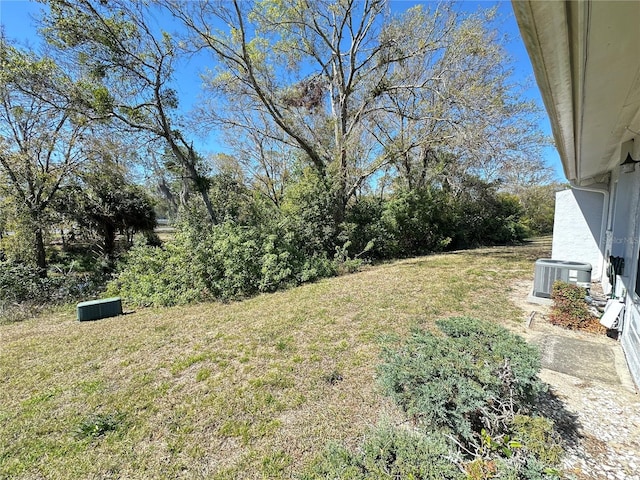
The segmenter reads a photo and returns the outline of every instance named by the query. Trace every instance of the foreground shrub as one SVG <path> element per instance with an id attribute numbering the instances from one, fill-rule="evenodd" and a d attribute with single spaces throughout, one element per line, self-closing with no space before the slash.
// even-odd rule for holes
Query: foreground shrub
<path id="1" fill-rule="evenodd" d="M 437 334 L 426 331 L 414 331 L 404 344 L 384 351 L 384 363 L 379 367 L 380 381 L 384 389 L 425 432 L 437 431 L 452 436 L 467 452 L 478 452 L 482 450 L 483 436 L 498 438 L 509 430 L 509 426 L 516 414 L 528 412 L 537 394 L 543 389 L 543 385 L 537 378 L 539 367 L 539 352 L 519 337 L 497 325 L 468 318 L 452 318 L 436 322 L 441 333 Z"/>
<path id="2" fill-rule="evenodd" d="M 550 480 L 562 478 L 561 473 L 557 470 L 542 463 L 533 456 L 525 457 L 497 458 L 478 458 L 464 466 L 465 476 L 465 480 L 480 480 L 493 479 L 516 480 Z"/>
<path id="3" fill-rule="evenodd" d="M 598 318 L 591 313 L 585 300 L 586 290 L 582 287 L 562 281 L 557 281 L 553 284 L 551 297 L 554 302 L 550 316 L 550 320 L 552 324 L 561 326 L 568 329 L 594 330 L 597 331 L 605 328 L 599 324 Z"/>
<path id="4" fill-rule="evenodd" d="M 560 474 L 555 468 L 559 463 L 562 450 L 550 420 L 524 414 L 533 410 L 534 401 L 544 385 L 537 379 L 539 364 L 538 351 L 522 339 L 497 325 L 468 318 L 452 318 L 436 322 L 439 333 L 417 330 L 402 344 L 384 351 L 384 363 L 379 367 L 380 381 L 384 390 L 398 403 L 414 422 L 415 430 L 381 427 L 373 430 L 357 453 L 333 444 L 312 466 L 306 479 L 397 479 L 402 478 L 483 480 L 487 478 L 541 480 L 558 478 Z"/>
<path id="5" fill-rule="evenodd" d="M 521 415 L 517 415 L 514 419 L 511 425 L 514 439 L 517 439 L 529 455 L 532 456 L 544 464 L 551 465 L 559 465 L 563 451 L 557 434 L 553 428 L 553 424 L 550 420 L 543 417 L 534 417 Z"/>
<path id="6" fill-rule="evenodd" d="M 555 468 L 560 462 L 562 451 L 557 433 L 553 430 L 553 423 L 546 418 L 521 415 L 516 415 L 502 434 L 491 437 L 485 430 L 481 432 L 482 443 L 473 460 L 462 465 L 469 480 L 492 478 L 525 479 L 536 480 L 558 478 L 561 473 Z"/>
<path id="7" fill-rule="evenodd" d="M 352 452 L 339 445 L 331 445 L 312 466 L 309 473 L 303 476 L 304 480 L 319 479 L 347 479 L 351 480 L 378 479 L 396 479 L 435 480 L 460 479 L 464 478 L 459 468 L 449 459 L 452 449 L 444 437 L 437 435 L 426 435 L 397 428 L 384 426 L 374 429 L 367 437 L 361 449 L 357 452 Z"/>

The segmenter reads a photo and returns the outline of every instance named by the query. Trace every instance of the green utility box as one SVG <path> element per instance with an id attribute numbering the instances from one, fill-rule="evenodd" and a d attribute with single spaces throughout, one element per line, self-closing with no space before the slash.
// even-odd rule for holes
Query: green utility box
<path id="1" fill-rule="evenodd" d="M 77 304 L 77 317 L 78 321 L 86 321 L 122 315 L 122 304 L 120 296 L 111 298 L 82 302 Z"/>

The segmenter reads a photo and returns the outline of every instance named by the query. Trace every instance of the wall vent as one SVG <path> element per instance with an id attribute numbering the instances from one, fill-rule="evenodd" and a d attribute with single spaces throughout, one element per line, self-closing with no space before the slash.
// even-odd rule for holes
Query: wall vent
<path id="1" fill-rule="evenodd" d="M 591 272 L 592 268 L 591 264 L 579 262 L 547 259 L 538 259 L 535 264 L 533 296 L 543 298 L 550 298 L 553 285 L 554 282 L 559 280 L 577 285 L 586 288 L 590 288 L 591 284 Z"/>

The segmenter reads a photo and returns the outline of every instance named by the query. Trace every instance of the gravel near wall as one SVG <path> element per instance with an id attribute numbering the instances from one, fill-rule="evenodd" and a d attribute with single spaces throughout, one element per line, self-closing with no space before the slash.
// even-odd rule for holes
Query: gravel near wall
<path id="1" fill-rule="evenodd" d="M 550 387 L 550 394 L 543 400 L 545 413 L 553 418 L 562 433 L 566 448 L 562 468 L 567 478 L 579 479 L 640 480 L 640 396 L 629 391 L 626 387 L 601 384 L 545 369 L 540 376 Z"/>

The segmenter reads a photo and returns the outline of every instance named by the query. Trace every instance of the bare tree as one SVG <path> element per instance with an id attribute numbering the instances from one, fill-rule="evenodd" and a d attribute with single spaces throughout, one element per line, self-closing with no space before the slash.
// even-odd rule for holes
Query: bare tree
<path id="1" fill-rule="evenodd" d="M 385 2 L 377 0 L 332 2 L 327 0 L 318 1 L 286 2 L 277 8 L 268 2 L 254 4 L 241 2 L 167 2 L 172 11 L 180 18 L 192 33 L 196 47 L 210 51 L 222 66 L 208 81 L 209 87 L 219 100 L 219 109 L 213 113 L 218 120 L 232 124 L 238 121 L 237 110 L 240 106 L 268 117 L 282 132 L 284 142 L 302 151 L 319 176 L 335 193 L 336 202 L 335 215 L 338 222 L 343 218 L 347 202 L 353 197 L 364 180 L 376 172 L 381 165 L 376 163 L 378 156 L 375 152 L 366 159 L 368 168 L 355 168 L 357 162 L 363 163 L 365 159 L 355 157 L 362 151 L 363 137 L 367 132 L 362 127 L 363 119 L 376 109 L 375 80 L 383 78 L 387 64 L 398 61 L 398 57 L 389 54 L 382 64 L 380 53 L 383 47 L 377 40 L 377 30 L 385 15 Z M 225 24 L 225 32 L 216 28 Z"/>
<path id="2" fill-rule="evenodd" d="M 144 3 L 121 0 L 106 2 L 95 0 L 47 0 L 51 14 L 43 19 L 45 36 L 51 44 L 74 56 L 73 60 L 83 73 L 87 88 L 77 102 L 92 119 L 116 121 L 122 130 L 151 136 L 162 140 L 181 166 L 185 185 L 181 197 L 186 203 L 191 186 L 201 195 L 212 222 L 217 222 L 208 194 L 208 180 L 198 169 L 198 156 L 191 141 L 186 138 L 181 128 L 181 120 L 177 115 L 178 97 L 171 85 L 180 49 L 171 34 L 160 30 L 154 22 L 153 10 Z"/>
<path id="3" fill-rule="evenodd" d="M 369 180 L 392 167 L 411 188 L 424 185 L 439 177 L 451 182 L 457 176 L 469 173 L 493 180 L 500 165 L 520 155 L 535 159 L 546 140 L 535 125 L 538 109 L 533 103 L 520 100 L 518 88 L 510 82 L 510 71 L 505 65 L 505 53 L 495 31 L 488 27 L 496 11 L 463 17 L 447 2 L 430 9 L 419 7 L 392 18 L 383 0 L 367 0 L 280 2 L 190 2 L 167 0 L 163 3 L 189 28 L 195 47 L 212 53 L 217 65 L 207 80 L 207 88 L 216 103 L 205 110 L 203 117 L 221 127 L 245 130 L 258 148 L 265 138 L 302 151 L 321 179 L 336 191 L 336 220 L 342 220 L 347 203 Z"/>
<path id="4" fill-rule="evenodd" d="M 520 86 L 512 83 L 506 55 L 497 32 L 489 27 L 496 10 L 491 10 L 463 17 L 449 4 L 441 4 L 431 10 L 419 5 L 397 17 L 385 27 L 382 34 L 384 41 L 407 53 L 402 61 L 393 65 L 380 87 L 384 107 L 381 114 L 372 116 L 368 125 L 385 150 L 400 177 L 400 182 L 411 188 L 424 186 L 434 181 L 451 183 L 469 173 L 493 181 L 506 166 L 525 156 L 540 166 L 540 148 L 548 143 L 537 126 L 540 111 L 534 103 L 521 100 Z M 420 48 L 424 43 L 430 48 Z"/>

